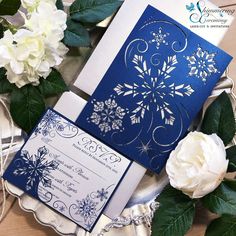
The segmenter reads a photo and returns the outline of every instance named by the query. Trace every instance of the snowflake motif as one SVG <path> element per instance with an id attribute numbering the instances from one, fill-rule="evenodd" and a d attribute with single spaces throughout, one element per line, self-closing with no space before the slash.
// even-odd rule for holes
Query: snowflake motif
<path id="1" fill-rule="evenodd" d="M 110 98 L 104 102 L 99 102 L 95 100 L 93 101 L 94 107 L 93 112 L 89 119 L 87 120 L 97 125 L 102 133 L 106 133 L 112 130 L 118 130 L 122 131 L 123 129 L 123 119 L 127 112 L 129 111 L 126 109 L 124 109 L 117 105 L 115 99 L 111 97 L 112 98 Z"/>
<path id="2" fill-rule="evenodd" d="M 59 115 L 54 112 L 50 110 L 49 109 L 42 119 L 38 126 L 34 132 L 35 135 L 42 134 L 44 136 L 50 135 L 49 134 L 51 130 L 56 128 L 59 131 L 63 131 L 64 127 L 60 122 L 61 121 L 61 117 Z"/>
<path id="3" fill-rule="evenodd" d="M 189 62 L 188 66 L 190 69 L 189 76 L 195 76 L 200 79 L 204 82 L 206 82 L 207 78 L 213 74 L 217 73 L 219 72 L 215 66 L 216 66 L 216 63 L 214 59 L 216 55 L 216 53 L 210 53 L 206 51 L 205 51 L 199 46 L 198 45 L 197 51 L 192 54 L 194 55 L 190 56 L 187 56 L 186 58 Z"/>
<path id="4" fill-rule="evenodd" d="M 156 48 L 159 49 L 161 45 L 161 44 L 166 45 L 168 45 L 168 41 L 167 43 L 166 38 L 171 34 L 167 33 L 163 33 L 163 31 L 162 27 L 160 27 L 157 33 L 153 32 L 151 32 L 151 33 L 153 37 L 153 39 L 149 42 L 152 43 L 156 43 Z"/>
<path id="5" fill-rule="evenodd" d="M 22 167 L 18 167 L 13 173 L 14 175 L 19 176 L 27 176 L 26 190 L 31 190 L 35 185 L 36 184 L 40 182 L 42 183 L 44 187 L 51 187 L 51 180 L 48 176 L 52 170 L 56 170 L 59 164 L 58 162 L 54 161 L 52 161 L 48 162 L 45 158 L 46 155 L 49 154 L 49 150 L 44 146 L 39 148 L 37 154 L 33 155 L 34 156 L 30 155 L 28 151 L 24 150 L 21 151 L 21 157 L 23 162 L 23 166 Z"/>
<path id="6" fill-rule="evenodd" d="M 173 98 L 176 96 L 184 97 L 185 96 L 190 96 L 194 91 L 190 85 L 181 84 L 176 86 L 175 83 L 169 84 L 171 85 L 166 85 L 165 81 L 171 78 L 171 72 L 176 68 L 175 66 L 178 62 L 176 56 L 172 56 L 168 57 L 167 62 L 165 60 L 162 66 L 162 69 L 158 69 L 157 73 L 153 74 L 151 68 L 148 68 L 147 62 L 144 60 L 143 56 L 134 55 L 133 61 L 134 67 L 138 72 L 138 76 L 141 80 L 137 80 L 137 83 L 129 84 L 126 83 L 122 84 L 118 84 L 113 90 L 120 96 L 131 96 L 136 99 L 136 108 L 132 112 L 131 119 L 131 123 L 134 124 L 141 123 L 141 120 L 145 118 L 145 113 L 151 111 L 156 111 L 160 113 L 162 120 L 164 120 L 166 125 L 173 125 L 175 120 L 173 112 L 171 111 L 170 104 L 166 102 L 166 95 Z"/>
<path id="7" fill-rule="evenodd" d="M 91 229 L 92 227 L 92 223 L 86 223 L 85 226 L 86 229 Z"/>
<path id="8" fill-rule="evenodd" d="M 59 119 L 60 121 L 60 116 L 54 112 L 49 110 L 45 115 L 42 120 L 41 122 L 41 126 L 43 127 L 54 128 L 57 126 Z"/>
<path id="9" fill-rule="evenodd" d="M 148 152 L 152 149 L 150 145 L 151 139 L 149 142 L 145 144 L 145 143 L 141 141 L 141 146 L 137 147 L 138 151 L 139 149 L 140 155 L 141 155 L 145 154 L 143 153 L 148 154 Z"/>
<path id="10" fill-rule="evenodd" d="M 99 198 L 101 202 L 109 198 L 106 196 L 108 195 L 108 191 L 106 191 L 103 187 L 102 189 L 97 191 L 97 195 L 96 198 Z"/>
<path id="11" fill-rule="evenodd" d="M 88 196 L 80 201 L 77 201 L 77 207 L 78 209 L 75 214 L 78 215 L 82 216 L 85 220 L 86 221 L 90 218 L 94 216 L 96 216 L 97 207 L 98 203 L 92 200 L 88 194 Z"/>
<path id="12" fill-rule="evenodd" d="M 60 206 L 59 209 L 60 212 L 65 212 L 66 209 L 65 206 Z"/>
<path id="13" fill-rule="evenodd" d="M 34 131 L 35 135 L 37 135 L 41 133 L 41 128 L 37 127 L 36 128 Z"/>

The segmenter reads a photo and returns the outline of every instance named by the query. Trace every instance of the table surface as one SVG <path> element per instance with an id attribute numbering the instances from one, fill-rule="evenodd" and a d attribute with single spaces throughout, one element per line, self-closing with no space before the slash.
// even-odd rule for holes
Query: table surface
<path id="1" fill-rule="evenodd" d="M 43 226 L 38 223 L 33 217 L 32 213 L 27 213 L 21 210 L 16 199 L 12 202 L 12 197 L 9 197 L 8 202 L 8 209 L 7 214 L 5 218 L 0 225 L 0 236 L 57 236 L 58 234 L 54 231 L 48 227 Z M 229 53 L 235 58 L 231 64 L 229 72 L 230 77 L 236 80 L 236 20 L 231 27 L 223 41 L 220 46 L 223 49 Z M 207 225 L 214 216 L 209 214 L 199 207 L 199 208 L 196 214 L 196 220 L 192 229 L 188 232 L 187 236 L 203 236 Z M 236 0 L 215 0 L 211 2 L 213 2 L 217 5 L 223 7 L 230 6 L 231 9 L 236 9 Z"/>

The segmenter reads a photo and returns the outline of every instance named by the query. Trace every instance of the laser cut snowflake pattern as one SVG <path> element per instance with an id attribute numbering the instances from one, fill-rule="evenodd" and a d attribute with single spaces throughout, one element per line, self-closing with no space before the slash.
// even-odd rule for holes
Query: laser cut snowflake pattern
<path id="1" fill-rule="evenodd" d="M 35 155 L 30 155 L 28 151 L 23 150 L 22 152 L 21 150 L 21 157 L 20 161 L 21 165 L 14 170 L 13 174 L 16 176 L 26 176 L 27 178 L 26 186 L 26 190 L 31 190 L 36 184 L 40 182 L 42 183 L 44 187 L 51 187 L 51 180 L 48 176 L 52 170 L 56 170 L 59 164 L 58 162 L 54 161 L 47 161 L 45 157 L 45 156 L 49 154 L 49 150 L 48 149 L 44 147 L 40 147 Z"/>
<path id="2" fill-rule="evenodd" d="M 171 78 L 171 72 L 176 69 L 175 65 L 178 63 L 176 55 L 168 57 L 167 61 L 163 61 L 162 69 L 158 69 L 157 73 L 149 67 L 146 61 L 143 57 L 144 56 L 134 55 L 132 62 L 134 66 L 138 73 L 139 78 L 136 83 L 130 84 L 125 83 L 123 84 L 118 84 L 114 89 L 118 96 L 131 96 L 137 100 L 133 99 L 129 101 L 136 101 L 136 108 L 132 112 L 131 119 L 131 123 L 134 124 L 141 123 L 141 120 L 144 119 L 146 112 L 152 111 L 156 111 L 160 113 L 162 120 L 168 125 L 174 125 L 175 118 L 170 106 L 170 105 L 166 100 L 167 96 L 174 98 L 176 96 L 184 97 L 185 96 L 190 96 L 194 91 L 190 85 L 181 84 L 177 85 L 173 83 L 169 85 L 166 85 L 165 81 Z"/>
<path id="3" fill-rule="evenodd" d="M 190 56 L 187 56 L 186 58 L 189 62 L 188 66 L 190 69 L 189 76 L 194 76 L 200 79 L 204 82 L 206 82 L 208 77 L 212 75 L 211 74 L 219 73 L 219 72 L 215 66 L 216 66 L 216 63 L 214 59 L 215 59 L 216 53 L 209 53 L 208 51 L 204 51 L 200 46 L 198 46 L 197 51 L 192 54 L 194 55 Z"/>
<path id="4" fill-rule="evenodd" d="M 142 141 L 140 141 L 141 144 L 138 148 L 137 146 L 138 151 L 139 149 L 140 155 L 141 156 L 144 154 L 148 155 L 148 152 L 152 149 L 150 144 L 151 140 L 149 142 L 145 143 Z"/>
<path id="5" fill-rule="evenodd" d="M 164 33 L 162 27 L 159 27 L 159 28 L 158 32 L 151 32 L 151 33 L 153 37 L 153 39 L 149 42 L 152 43 L 156 43 L 156 48 L 159 49 L 162 44 L 164 45 L 168 45 L 168 41 L 167 43 L 166 38 L 171 34 L 167 33 Z"/>
<path id="6" fill-rule="evenodd" d="M 128 113 L 128 109 L 123 109 L 122 107 L 118 106 L 116 102 L 114 97 L 110 98 L 104 102 L 100 102 L 95 100 L 93 100 L 94 109 L 92 114 L 88 120 L 89 121 L 97 125 L 102 133 L 104 134 L 112 130 L 118 130 L 123 131 L 123 120 L 124 116 Z"/>

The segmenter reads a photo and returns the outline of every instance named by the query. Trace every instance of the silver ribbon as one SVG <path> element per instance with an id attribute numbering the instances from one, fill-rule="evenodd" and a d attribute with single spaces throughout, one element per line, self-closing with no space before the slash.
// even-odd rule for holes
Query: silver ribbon
<path id="1" fill-rule="evenodd" d="M 6 103 L 2 97 L 0 97 L 0 103 L 5 111 L 6 111 L 6 113 L 10 123 L 10 128 L 11 132 L 9 148 L 7 150 L 6 155 L 3 151 L 2 134 L 2 126 L 0 126 L 0 165 L 1 183 L 1 187 L 3 195 L 3 201 L 1 206 L 0 215 L 0 222 L 2 221 L 5 215 L 6 201 L 6 191 L 3 178 L 2 178 L 7 161 L 11 152 L 14 140 L 14 123 L 9 110 Z"/>

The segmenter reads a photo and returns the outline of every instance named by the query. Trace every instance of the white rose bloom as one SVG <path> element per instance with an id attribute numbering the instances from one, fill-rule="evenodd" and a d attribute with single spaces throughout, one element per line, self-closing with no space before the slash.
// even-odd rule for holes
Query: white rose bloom
<path id="1" fill-rule="evenodd" d="M 55 6 L 56 2 L 56 0 L 21 0 L 22 5 L 28 12 L 32 12 L 38 7 L 40 3 L 45 2 L 53 6 Z"/>
<path id="2" fill-rule="evenodd" d="M 227 170 L 228 164 L 228 160 L 226 160 L 226 154 L 225 147 L 222 141 L 216 134 L 208 135 L 204 134 L 200 132 L 191 132 L 179 143 L 175 150 L 171 152 L 170 157 L 167 162 L 166 169 L 167 173 L 169 177 L 171 186 L 182 191 L 185 194 L 192 198 L 200 198 L 215 190 L 220 184 L 225 176 Z"/>

